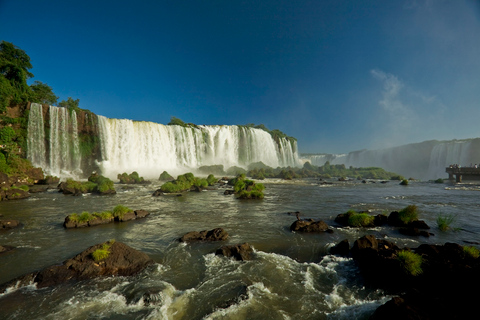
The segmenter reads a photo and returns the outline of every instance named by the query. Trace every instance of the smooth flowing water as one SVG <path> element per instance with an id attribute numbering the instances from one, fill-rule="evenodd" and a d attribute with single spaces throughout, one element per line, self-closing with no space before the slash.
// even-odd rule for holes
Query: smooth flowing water
<path id="1" fill-rule="evenodd" d="M 352 260 L 329 255 L 328 248 L 346 238 L 352 242 L 364 234 L 374 234 L 403 246 L 416 247 L 422 243 L 456 242 L 460 244 L 480 242 L 480 188 L 475 185 L 454 185 L 414 182 L 405 187 L 394 181 L 387 183 L 336 182 L 325 186 L 314 180 L 297 180 L 289 182 L 266 181 L 265 200 L 244 201 L 223 195 L 223 188 L 196 193 L 191 192 L 179 197 L 171 196 L 151 197 L 152 193 L 161 183 L 125 189 L 116 184 L 117 194 L 113 196 L 64 196 L 55 190 L 33 195 L 26 200 L 0 202 L 0 212 L 4 219 L 19 219 L 23 224 L 22 228 L 0 233 L 0 244 L 16 246 L 16 250 L 0 255 L 0 284 L 16 277 L 67 260 L 92 245 L 114 239 L 148 254 L 157 263 L 136 276 L 103 278 L 39 290 L 33 286 L 11 289 L 0 297 L 0 319 L 367 319 L 379 305 L 391 299 L 381 291 L 365 287 Z M 421 218 L 430 225 L 435 236 L 428 238 L 402 237 L 395 228 L 353 229 L 335 227 L 334 217 L 352 208 L 356 210 L 371 210 L 374 214 L 401 209 L 411 204 L 418 205 Z M 62 226 L 65 216 L 74 212 L 108 210 L 120 203 L 134 209 L 144 209 L 152 213 L 146 219 L 79 229 L 66 230 Z M 297 219 L 286 212 L 300 211 L 302 218 L 322 219 L 332 226 L 334 233 L 314 234 L 291 233 L 288 227 Z M 203 243 L 181 244 L 177 239 L 189 231 L 210 229 L 223 227 L 231 237 L 224 243 Z M 214 251 L 223 244 L 236 244 L 247 242 L 255 247 L 254 260 L 241 262 L 213 255 Z M 456 216 L 454 224 L 458 231 L 440 232 L 435 221 L 439 214 Z M 150 296 L 150 304 L 143 300 L 144 295 Z"/>

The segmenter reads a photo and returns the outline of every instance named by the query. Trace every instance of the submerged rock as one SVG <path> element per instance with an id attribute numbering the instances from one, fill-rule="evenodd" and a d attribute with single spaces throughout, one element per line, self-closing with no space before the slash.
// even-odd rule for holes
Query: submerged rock
<path id="1" fill-rule="evenodd" d="M 222 228 L 214 228 L 216 229 L 208 230 L 204 230 L 199 232 L 195 231 L 188 232 L 188 233 L 183 236 L 179 239 L 180 242 L 184 242 L 205 241 L 223 241 L 227 239 L 228 237 L 228 233 Z"/>
<path id="2" fill-rule="evenodd" d="M 72 258 L 65 261 L 60 265 L 56 265 L 20 277 L 0 286 L 0 292 L 3 292 L 12 285 L 21 286 L 34 284 L 39 288 L 53 286 L 72 281 L 86 280 L 98 277 L 119 276 L 131 276 L 141 271 L 146 267 L 154 262 L 149 256 L 122 243 L 118 242 L 108 243 L 108 254 L 103 259 L 97 260 L 94 259 L 94 252 L 99 249 L 105 249 L 105 244 L 97 244 L 89 248 Z"/>
<path id="3" fill-rule="evenodd" d="M 244 244 L 231 245 L 227 246 L 223 246 L 216 251 L 215 254 L 218 255 L 222 255 L 226 257 L 232 257 L 235 259 L 240 261 L 251 260 L 253 252 L 253 248 L 247 243 L 242 243 Z"/>
<path id="4" fill-rule="evenodd" d="M 1 244 L 0 246 L 0 254 L 2 254 L 15 249 L 15 247 L 7 245 L 2 246 Z"/>
<path id="5" fill-rule="evenodd" d="M 7 230 L 19 227 L 20 226 L 20 222 L 17 220 L 0 220 L 0 230 Z"/>

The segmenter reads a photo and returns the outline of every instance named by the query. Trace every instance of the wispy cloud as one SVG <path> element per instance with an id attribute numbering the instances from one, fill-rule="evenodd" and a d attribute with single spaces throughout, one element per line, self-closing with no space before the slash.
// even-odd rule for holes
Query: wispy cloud
<path id="1" fill-rule="evenodd" d="M 434 138 L 438 125 L 442 122 L 443 114 L 445 107 L 437 97 L 427 94 L 406 84 L 396 76 L 378 69 L 373 69 L 370 72 L 373 77 L 381 82 L 382 86 L 381 99 L 377 102 L 380 108 L 377 119 L 379 121 L 378 127 L 382 132 L 372 141 L 373 147 L 379 148 L 392 146 L 414 141 L 420 141 Z"/>

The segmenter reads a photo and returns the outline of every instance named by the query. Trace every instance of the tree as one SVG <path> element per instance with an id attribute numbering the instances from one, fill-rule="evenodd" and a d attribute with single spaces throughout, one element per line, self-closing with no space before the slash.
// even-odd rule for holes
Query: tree
<path id="1" fill-rule="evenodd" d="M 53 105 L 57 103 L 58 97 L 53 92 L 51 87 L 46 84 L 45 84 L 40 81 L 35 81 L 30 87 L 32 91 L 30 98 L 30 102 L 34 102 L 46 104 Z"/>
<path id="2" fill-rule="evenodd" d="M 169 121 L 168 125 L 175 125 L 184 126 L 184 127 L 188 125 L 183 121 L 180 119 L 173 116 L 172 115 L 170 122 Z"/>
<path id="3" fill-rule="evenodd" d="M 22 50 L 11 43 L 4 41 L 0 42 L 0 113 L 4 112 L 6 107 L 13 102 L 16 103 L 27 100 L 30 93 L 30 88 L 26 81 L 34 75 L 28 70 L 32 68 L 29 56 Z"/>
<path id="4" fill-rule="evenodd" d="M 74 110 L 78 110 L 79 108 L 79 99 L 73 100 L 73 98 L 72 97 L 68 97 L 67 101 L 63 100 L 58 104 L 59 107 L 70 108 Z"/>
<path id="5" fill-rule="evenodd" d="M 32 72 L 27 71 L 32 68 L 30 61 L 30 57 L 22 50 L 9 42 L 3 41 L 0 44 L 0 74 L 8 80 L 12 85 L 14 87 L 22 92 L 28 92 L 29 88 L 25 81 L 33 76 Z"/>

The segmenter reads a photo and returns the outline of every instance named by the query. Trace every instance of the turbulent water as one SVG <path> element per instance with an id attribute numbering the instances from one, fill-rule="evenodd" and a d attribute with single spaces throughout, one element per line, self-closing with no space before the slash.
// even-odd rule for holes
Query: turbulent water
<path id="1" fill-rule="evenodd" d="M 37 290 L 34 286 L 10 289 L 8 293 L 0 295 L 0 319 L 282 319 L 367 319 L 378 306 L 391 298 L 374 288 L 365 287 L 352 260 L 329 255 L 328 248 L 346 238 L 352 241 L 365 234 L 374 234 L 403 246 L 416 247 L 421 243 L 480 242 L 480 186 L 461 184 L 454 185 L 413 182 L 406 187 L 392 181 L 386 184 L 346 182 L 323 185 L 313 180 L 298 180 L 292 182 L 266 181 L 265 200 L 244 201 L 223 195 L 223 188 L 196 193 L 191 192 L 179 197 L 170 196 L 156 197 L 150 196 L 160 183 L 126 189 L 121 185 L 115 185 L 118 192 L 115 196 L 65 196 L 54 191 L 32 195 L 28 200 L 0 202 L 0 211 L 6 219 L 19 219 L 23 224 L 22 228 L 0 233 L 0 244 L 16 246 L 16 250 L 0 256 L 0 284 L 19 276 L 64 261 L 92 245 L 114 239 L 148 254 L 157 263 L 136 276 L 99 279 Z M 433 238 L 402 237 L 394 228 L 355 229 L 335 227 L 334 216 L 351 208 L 358 210 L 371 209 L 373 214 L 401 209 L 410 204 L 418 205 L 421 217 L 432 227 Z M 74 212 L 108 210 L 120 203 L 134 209 L 147 209 L 152 215 L 142 220 L 78 229 L 65 230 L 62 225 L 65 216 Z M 210 229 L 223 227 L 231 237 L 224 243 L 181 244 L 176 240 L 188 231 Z M 296 218 L 289 211 L 300 211 L 302 218 L 324 219 L 335 231 L 330 234 L 303 234 L 290 232 L 289 227 Z M 212 254 L 221 244 L 235 244 L 244 242 L 252 244 L 256 250 L 252 261 L 240 262 Z M 439 232 L 435 222 L 438 215 L 455 215 L 454 225 L 459 231 Z M 150 303 L 145 303 L 144 296 L 150 297 Z"/>
<path id="2" fill-rule="evenodd" d="M 302 156 L 303 160 L 309 160 L 313 165 L 322 166 L 327 160 L 332 164 L 345 164 L 348 168 L 349 166 L 358 167 L 380 167 L 386 170 L 406 176 L 424 180 L 442 178 L 446 178 L 445 168 L 453 164 L 457 164 L 461 166 L 480 165 L 480 138 L 475 139 L 443 141 L 428 141 L 391 148 L 375 150 L 366 150 L 351 152 L 347 154 L 311 154 Z"/>

